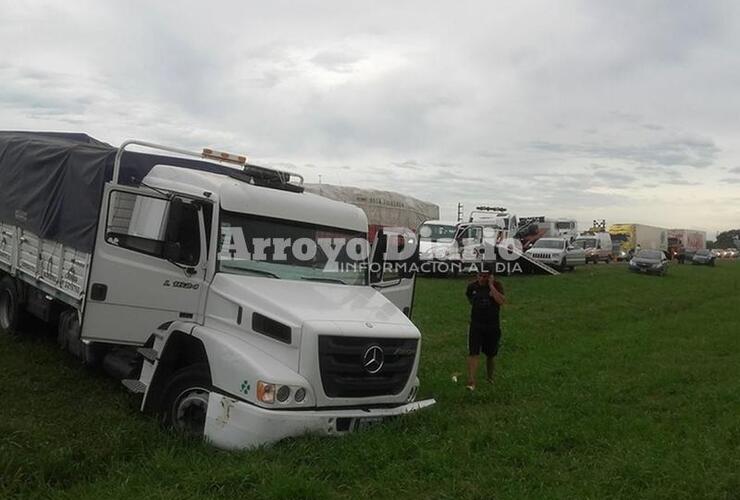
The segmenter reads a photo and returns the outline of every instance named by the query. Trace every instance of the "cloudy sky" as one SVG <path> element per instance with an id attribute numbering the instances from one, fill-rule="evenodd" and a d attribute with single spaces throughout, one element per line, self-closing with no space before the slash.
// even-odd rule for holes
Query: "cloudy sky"
<path id="1" fill-rule="evenodd" d="M 293 168 L 314 181 L 395 190 L 440 204 L 444 218 L 454 218 L 458 201 L 468 210 L 479 204 L 505 205 L 519 215 L 573 216 L 584 225 L 599 217 L 611 222 L 633 222 L 716 231 L 740 226 L 740 2 L 612 1 L 530 1 L 258 2 L 166 2 L 34 1 L 0 0 L 0 129 L 83 131 L 113 144 L 132 137 L 196 148 L 207 146 L 248 154 L 253 162 Z"/>

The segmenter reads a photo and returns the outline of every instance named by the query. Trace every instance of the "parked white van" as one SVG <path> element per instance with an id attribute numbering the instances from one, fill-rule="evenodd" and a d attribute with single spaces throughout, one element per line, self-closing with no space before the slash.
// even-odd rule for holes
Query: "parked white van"
<path id="1" fill-rule="evenodd" d="M 611 237 L 609 233 L 605 232 L 600 232 L 596 233 L 583 233 L 576 238 L 573 245 L 581 248 L 585 250 L 586 263 L 591 262 L 596 263 L 600 261 L 607 262 L 613 261 L 613 251 Z"/>

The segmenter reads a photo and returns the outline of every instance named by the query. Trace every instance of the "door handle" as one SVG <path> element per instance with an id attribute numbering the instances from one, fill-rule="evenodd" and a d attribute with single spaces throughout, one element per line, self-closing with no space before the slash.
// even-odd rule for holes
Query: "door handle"
<path id="1" fill-rule="evenodd" d="M 94 283 L 91 288 L 91 292 L 90 297 L 91 300 L 100 301 L 104 301 L 106 298 L 108 289 L 107 285 L 100 283 Z"/>

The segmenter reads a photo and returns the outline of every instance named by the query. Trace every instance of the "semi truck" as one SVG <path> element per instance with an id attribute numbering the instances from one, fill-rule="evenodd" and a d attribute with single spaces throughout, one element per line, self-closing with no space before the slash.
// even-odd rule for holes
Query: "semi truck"
<path id="1" fill-rule="evenodd" d="M 305 192 L 300 175 L 251 165 L 244 156 L 205 149 L 201 152 L 131 140 L 116 148 L 83 134 L 0 132 L 0 333 L 19 334 L 28 314 L 57 325 L 59 344 L 89 364 L 99 364 L 141 398 L 141 410 L 158 416 L 166 425 L 226 449 L 250 448 L 304 433 L 341 435 L 381 420 L 431 406 L 435 400 L 417 401 L 421 334 L 410 320 L 414 285 L 413 272 L 383 273 L 389 255 L 382 237 L 366 252 L 349 250 L 367 238 L 368 220 L 360 208 Z M 319 249 L 305 259 L 305 248 Z M 333 246 L 320 245 L 327 238 Z"/>
<path id="2" fill-rule="evenodd" d="M 634 253 L 638 247 L 642 249 L 651 249 L 660 250 L 666 253 L 668 244 L 667 229 L 642 224 L 628 223 L 623 224 L 613 224 L 609 227 L 609 231 L 613 244 L 616 259 L 621 261 L 629 259 Z"/>

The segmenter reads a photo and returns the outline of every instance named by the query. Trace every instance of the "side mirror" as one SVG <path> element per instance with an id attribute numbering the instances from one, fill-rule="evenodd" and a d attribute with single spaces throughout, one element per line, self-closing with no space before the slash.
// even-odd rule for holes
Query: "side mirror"
<path id="1" fill-rule="evenodd" d="M 176 240 L 179 233 L 179 229 L 183 219 L 184 215 L 185 204 L 183 202 L 180 198 L 174 198 L 170 201 L 167 221 L 167 225 L 165 239 L 167 241 Z"/>
<path id="2" fill-rule="evenodd" d="M 372 256 L 371 261 L 370 283 L 378 283 L 382 281 L 384 263 L 384 257 L 387 250 L 387 235 L 383 233 L 381 228 L 377 234 Z"/>
<path id="3" fill-rule="evenodd" d="M 167 260 L 171 262 L 179 262 L 181 255 L 181 247 L 179 242 L 172 242 L 168 241 L 164 243 L 163 252 L 163 257 Z"/>

